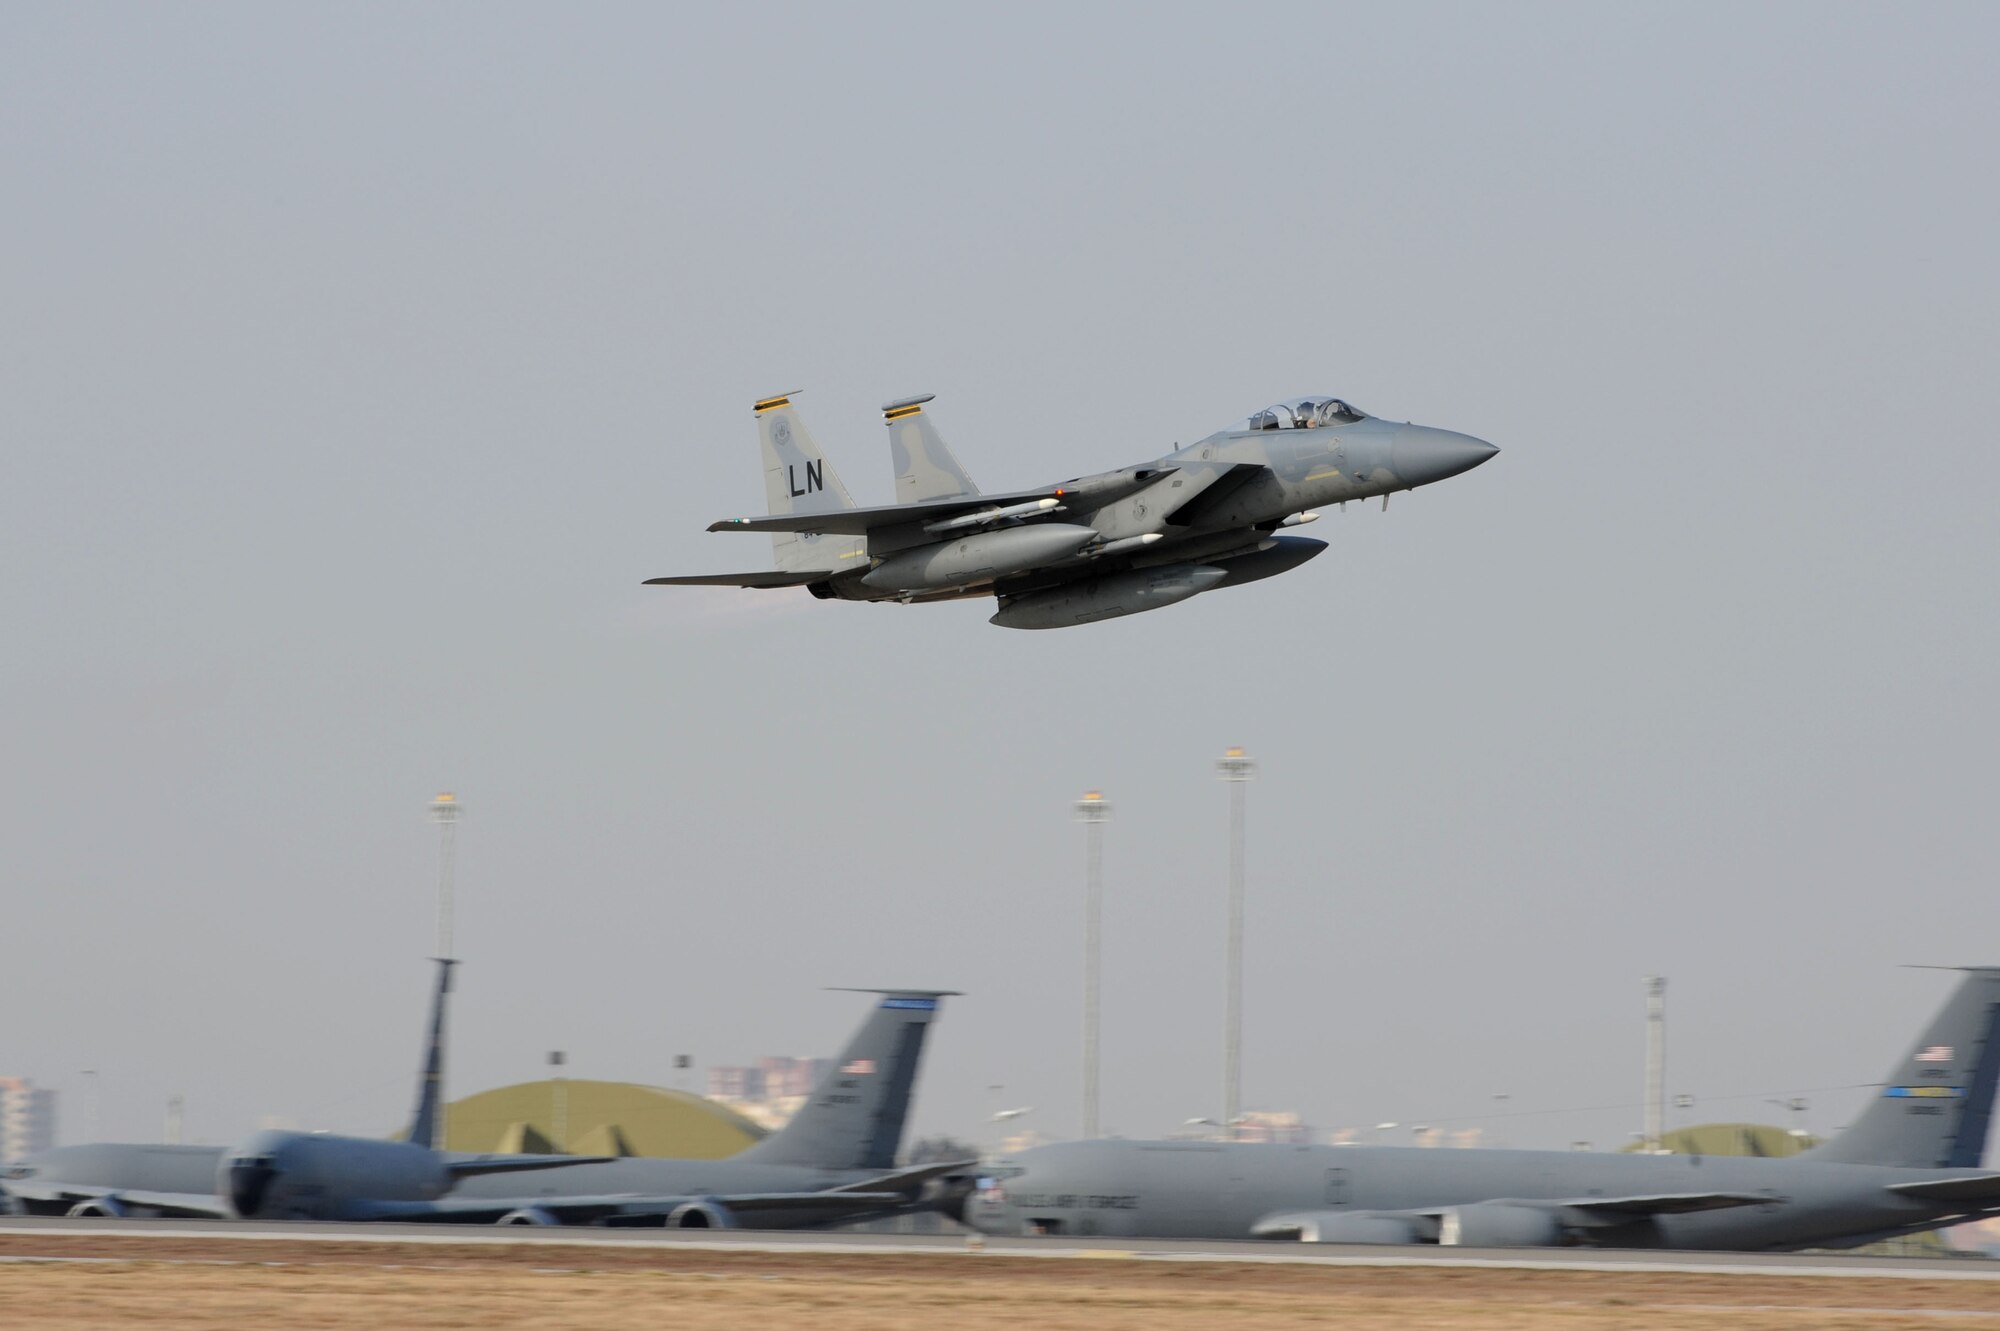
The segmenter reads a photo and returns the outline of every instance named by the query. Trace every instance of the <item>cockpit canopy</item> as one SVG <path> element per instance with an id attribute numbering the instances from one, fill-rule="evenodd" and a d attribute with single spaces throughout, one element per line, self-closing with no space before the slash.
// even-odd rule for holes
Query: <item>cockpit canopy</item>
<path id="1" fill-rule="evenodd" d="M 1339 398 L 1320 396 L 1308 396 L 1280 402 L 1252 415 L 1231 429 L 1231 433 L 1250 431 L 1321 428 L 1341 424 L 1353 424 L 1367 415 Z"/>

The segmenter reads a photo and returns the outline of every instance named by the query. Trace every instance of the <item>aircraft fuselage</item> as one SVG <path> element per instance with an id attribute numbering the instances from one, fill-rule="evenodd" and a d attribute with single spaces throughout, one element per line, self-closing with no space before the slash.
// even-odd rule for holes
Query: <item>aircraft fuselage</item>
<path id="1" fill-rule="evenodd" d="M 1576 1230 L 1568 1240 L 1599 1246 L 1743 1251 L 1836 1245 L 1862 1237 L 1928 1228 L 1966 1213 L 1966 1205 L 1914 1199 L 1888 1190 L 1889 1184 L 1985 1176 L 1983 1169 L 1925 1170 L 1816 1161 L 1808 1157 L 1767 1158 L 1156 1141 L 1098 1141 L 1045 1145 L 993 1166 L 995 1185 L 967 1202 L 966 1221 L 984 1232 L 1175 1238 L 1250 1238 L 1261 1219 L 1280 1213 L 1402 1212 L 1484 1204 L 1499 1199 L 1546 1201 L 1653 1194 L 1764 1193 L 1771 1202 L 1696 1213 L 1638 1216 L 1629 1223 Z"/>

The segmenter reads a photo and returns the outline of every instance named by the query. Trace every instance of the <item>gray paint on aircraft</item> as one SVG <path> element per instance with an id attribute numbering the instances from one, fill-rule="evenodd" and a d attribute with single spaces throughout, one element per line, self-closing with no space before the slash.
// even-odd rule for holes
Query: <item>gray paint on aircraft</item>
<path id="1" fill-rule="evenodd" d="M 878 1001 L 825 1077 L 786 1127 L 736 1157 L 720 1160 L 479 1155 L 436 1151 L 418 1142 L 415 1134 L 438 1120 L 444 1006 L 452 965 L 441 962 L 410 1142 L 266 1130 L 229 1149 L 105 1143 L 53 1148 L 15 1163 L 0 1180 L 12 1205 L 31 1214 L 151 1214 L 279 1219 L 380 1219 L 536 1223 L 672 1223 L 711 1227 L 787 1227 L 834 1223 L 901 1211 L 920 1204 L 958 1164 L 898 1170 L 895 1164 L 929 1026 L 948 990 L 880 990 Z M 530 1185 L 508 1175 L 532 1171 L 541 1176 Z"/>
<path id="2" fill-rule="evenodd" d="M 858 510 L 799 422 L 789 394 L 756 405 L 767 474 L 768 514 L 713 523 L 710 530 L 769 532 L 780 571 L 821 573 L 808 587 L 820 599 L 914 602 L 991 595 L 999 600 L 993 624 L 1024 628 L 1064 627 L 1167 606 L 1214 586 L 1236 586 L 1292 568 L 1318 550 L 1265 562 L 1259 572 L 1207 581 L 1170 597 L 1138 595 L 1134 569 L 1216 566 L 1271 551 L 1274 532 L 1323 505 L 1381 496 L 1448 479 L 1489 460 L 1498 450 L 1481 439 L 1447 430 L 1381 421 L 1327 396 L 1287 400 L 1152 461 L 1026 491 L 982 496 L 943 442 L 919 397 L 885 406 L 899 504 Z M 782 586 L 762 571 L 742 574 L 652 578 L 649 585 Z M 1036 531 L 1062 527 L 1085 534 L 1078 542 L 1036 540 Z M 991 525 L 970 536 L 962 526 L 968 518 Z M 979 558 L 957 557 L 960 548 L 977 548 Z M 1023 513 L 1041 500 L 1052 506 Z"/>
<path id="3" fill-rule="evenodd" d="M 966 1203 L 967 1222 L 994 1234 L 1036 1231 L 1124 1237 L 1297 1237 L 1308 1241 L 1533 1246 L 1558 1244 L 1750 1250 L 1848 1246 L 2000 1213 L 2000 1174 L 1979 1169 L 1990 1116 L 1996 1022 L 2000 1020 L 2000 968 L 1971 968 L 1854 1125 L 1830 1142 L 1797 1157 L 1767 1158 L 1394 1147 L 1116 1141 L 1074 1142 L 1036 1148 L 991 1168 L 991 1183 Z"/>

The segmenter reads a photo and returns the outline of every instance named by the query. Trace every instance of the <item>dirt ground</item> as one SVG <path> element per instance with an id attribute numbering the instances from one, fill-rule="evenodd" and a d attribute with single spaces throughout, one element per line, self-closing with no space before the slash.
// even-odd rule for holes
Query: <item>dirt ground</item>
<path id="1" fill-rule="evenodd" d="M 862 1256 L 717 1252 L 650 1248 L 552 1248 L 158 1240 L 80 1236 L 0 1236 L 0 1257 L 57 1259 L 0 1262 L 0 1328 L 107 1328 L 140 1325 L 161 1331 L 254 1327 L 387 1331 L 436 1328 L 744 1329 L 1026 1331 L 1054 1329 L 1200 1331 L 1220 1327 L 1452 1331 L 1715 1331 L 1848 1331 L 1933 1326 L 2000 1331 L 2000 1284 L 1970 1281 L 1398 1268 L 1366 1268 L 1025 1258 L 964 1254 Z"/>

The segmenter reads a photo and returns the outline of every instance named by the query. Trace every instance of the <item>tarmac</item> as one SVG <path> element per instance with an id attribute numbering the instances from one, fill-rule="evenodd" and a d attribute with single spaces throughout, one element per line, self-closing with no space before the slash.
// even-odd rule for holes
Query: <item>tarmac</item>
<path id="1" fill-rule="evenodd" d="M 152 1239 L 173 1245 L 275 1242 L 378 1245 L 509 1246 L 520 1248 L 649 1248 L 687 1252 L 908 1256 L 986 1255 L 1058 1261 L 1078 1260 L 1379 1268 L 1434 1268 L 1780 1277 L 1977 1281 L 2000 1281 L 2000 1262 L 1979 1258 L 1929 1259 L 1818 1253 L 1728 1253 L 1591 1249 L 1493 1249 L 1319 1245 L 1264 1241 L 1132 1240 L 905 1235 L 816 1231 L 724 1231 L 600 1228 L 4 1217 L 0 1219 L 0 1237 L 73 1240 L 91 1237 L 119 1240 L 120 1257 L 67 1256 L 67 1260 L 129 1260 L 130 1241 Z M 51 1260 L 22 1253 L 14 1242 L 9 1261 Z"/>

